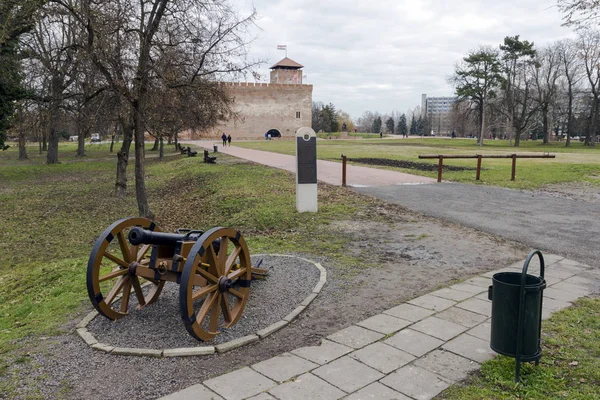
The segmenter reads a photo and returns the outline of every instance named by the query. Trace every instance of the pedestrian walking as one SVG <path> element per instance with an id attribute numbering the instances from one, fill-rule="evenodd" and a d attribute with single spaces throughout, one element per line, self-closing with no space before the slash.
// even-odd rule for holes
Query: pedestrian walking
<path id="1" fill-rule="evenodd" d="M 223 144 L 224 148 L 227 144 L 227 136 L 224 132 L 221 137 Z"/>
<path id="2" fill-rule="evenodd" d="M 228 134 L 227 139 L 228 145 L 231 146 L 231 142 L 232 138 L 230 134 Z"/>

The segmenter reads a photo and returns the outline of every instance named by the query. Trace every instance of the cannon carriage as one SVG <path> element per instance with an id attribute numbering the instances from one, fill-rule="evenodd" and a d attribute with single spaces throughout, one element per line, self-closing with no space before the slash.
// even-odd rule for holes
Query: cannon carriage
<path id="1" fill-rule="evenodd" d="M 219 328 L 230 328 L 240 319 L 249 296 L 252 277 L 266 275 L 266 270 L 251 267 L 250 255 L 245 241 L 239 231 L 229 228 L 216 227 L 207 231 L 180 229 L 175 233 L 163 233 L 154 222 L 144 218 L 125 218 L 110 225 L 98 238 L 90 255 L 87 270 L 87 288 L 89 297 L 96 310 L 102 315 L 112 320 L 118 320 L 130 312 L 132 295 L 137 301 L 137 309 L 148 306 L 157 300 L 166 281 L 179 283 L 179 309 L 185 328 L 194 338 L 205 341 L 209 340 L 219 333 Z"/>

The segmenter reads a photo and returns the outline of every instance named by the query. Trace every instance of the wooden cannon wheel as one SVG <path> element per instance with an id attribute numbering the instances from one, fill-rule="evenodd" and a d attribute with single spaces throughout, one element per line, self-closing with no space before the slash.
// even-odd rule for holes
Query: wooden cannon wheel
<path id="1" fill-rule="evenodd" d="M 240 233 L 234 229 L 217 227 L 206 232 L 199 238 L 190 251 L 182 272 L 180 287 L 180 309 L 182 318 L 186 328 L 191 335 L 197 339 L 206 341 L 211 339 L 218 334 L 218 327 L 220 322 L 226 328 L 233 326 L 240 318 L 249 296 L 252 273 L 249 251 L 245 242 Z M 203 286 L 193 285 L 201 281 L 200 276 L 208 282 Z"/>
<path id="2" fill-rule="evenodd" d="M 98 312 L 109 319 L 116 320 L 126 315 L 132 290 L 137 298 L 139 304 L 138 308 L 151 304 L 157 299 L 164 285 L 164 281 L 147 280 L 151 282 L 150 288 L 145 294 L 139 279 L 136 275 L 129 273 L 130 265 L 135 262 L 142 264 L 149 262 L 145 258 L 152 245 L 132 246 L 127 239 L 129 229 L 136 226 L 155 231 L 159 231 L 158 227 L 150 220 L 143 218 L 126 218 L 115 222 L 106 229 L 97 240 L 90 255 L 87 271 L 87 287 L 89 298 Z M 116 298 L 122 292 L 121 303 L 117 306 L 112 306 Z"/>

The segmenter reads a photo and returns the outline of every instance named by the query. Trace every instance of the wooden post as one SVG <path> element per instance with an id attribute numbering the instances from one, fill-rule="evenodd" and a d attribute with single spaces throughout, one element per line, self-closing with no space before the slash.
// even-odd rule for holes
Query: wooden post
<path id="1" fill-rule="evenodd" d="M 346 156 L 342 154 L 342 186 L 345 187 L 346 187 L 346 166 L 347 158 Z"/>
<path id="2" fill-rule="evenodd" d="M 477 163 L 476 176 L 476 180 L 478 181 L 480 180 L 480 176 L 481 166 L 482 157 L 481 155 L 477 155 Z"/>
<path id="3" fill-rule="evenodd" d="M 516 171 L 516 162 L 517 156 L 516 154 L 512 154 L 512 170 L 511 181 L 515 181 Z"/>
<path id="4" fill-rule="evenodd" d="M 437 182 L 441 182 L 442 178 L 443 160 L 443 156 L 441 155 L 439 155 L 438 172 L 438 177 Z"/>

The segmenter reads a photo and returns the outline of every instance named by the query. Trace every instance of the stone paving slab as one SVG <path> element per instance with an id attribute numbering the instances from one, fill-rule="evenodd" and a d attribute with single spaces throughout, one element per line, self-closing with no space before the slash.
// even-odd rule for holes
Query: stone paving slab
<path id="1" fill-rule="evenodd" d="M 312 371 L 313 374 L 348 393 L 351 393 L 367 385 L 384 377 L 385 375 L 374 369 L 348 356 L 346 356 L 318 368 Z"/>
<path id="2" fill-rule="evenodd" d="M 443 341 L 420 332 L 410 329 L 404 329 L 385 341 L 384 343 L 419 357 L 440 346 L 445 343 Z"/>
<path id="3" fill-rule="evenodd" d="M 485 361 L 495 356 L 495 353 L 489 348 L 489 341 L 485 341 L 479 338 L 467 334 L 463 334 L 448 342 L 442 346 L 442 349 L 447 350 L 480 363 Z"/>
<path id="4" fill-rule="evenodd" d="M 485 321 L 487 318 L 486 316 L 468 311 L 464 309 L 457 307 L 452 307 L 447 309 L 440 313 L 436 314 L 436 317 L 468 328 L 471 328 Z"/>
<path id="5" fill-rule="evenodd" d="M 412 355 L 396 348 L 385 344 L 381 342 L 376 342 L 364 348 L 349 354 L 349 356 L 383 373 L 389 373 L 407 364 L 416 358 Z"/>
<path id="6" fill-rule="evenodd" d="M 439 297 L 450 300 L 459 301 L 465 300 L 473 296 L 473 294 L 466 292 L 453 289 L 449 288 L 444 288 L 433 292 L 429 294 Z"/>
<path id="7" fill-rule="evenodd" d="M 546 277 L 551 277 L 558 278 L 563 280 L 568 278 L 576 274 L 579 271 L 574 271 L 570 269 L 563 269 L 561 266 L 555 265 L 554 268 L 545 268 L 544 275 Z M 538 275 L 536 274 L 538 273 L 534 274 L 532 275 Z"/>
<path id="8" fill-rule="evenodd" d="M 245 366 L 244 368 L 204 381 L 204 385 L 210 389 L 223 397 L 227 400 L 241 400 L 258 394 L 278 385 L 273 381 Z"/>
<path id="9" fill-rule="evenodd" d="M 580 296 L 586 296 L 590 294 L 591 290 L 585 287 L 564 282 L 560 282 L 556 284 L 551 286 L 551 288 L 552 288 L 575 294 Z"/>
<path id="10" fill-rule="evenodd" d="M 378 382 L 375 382 L 370 385 L 362 389 L 347 397 L 344 397 L 344 400 L 411 400 L 410 398 Z"/>
<path id="11" fill-rule="evenodd" d="M 587 287 L 594 285 L 597 282 L 592 279 L 577 275 L 571 277 L 564 280 L 565 283 L 573 284 L 575 285 Z"/>
<path id="12" fill-rule="evenodd" d="M 485 341 L 489 343 L 491 339 L 491 324 L 490 320 L 486 320 L 486 321 L 479 325 L 471 329 L 466 332 L 468 334 L 476 337 Z"/>
<path id="13" fill-rule="evenodd" d="M 280 355 L 253 365 L 252 364 L 252 369 L 273 380 L 280 382 L 286 381 L 296 376 L 298 376 L 318 367 L 319 365 L 289 353 L 285 353 Z"/>
<path id="14" fill-rule="evenodd" d="M 472 312 L 484 315 L 488 317 L 491 316 L 491 302 L 482 300 L 476 298 L 472 298 L 457 304 L 457 308 L 458 307 L 465 309 Z"/>
<path id="15" fill-rule="evenodd" d="M 386 335 L 376 332 L 354 325 L 353 325 L 345 329 L 337 332 L 327 337 L 328 339 L 355 349 L 361 348 L 384 337 Z"/>
<path id="16" fill-rule="evenodd" d="M 580 297 L 579 295 L 569 292 L 564 291 L 553 287 L 549 287 L 543 291 L 544 301 L 547 299 L 552 299 L 561 301 L 565 301 L 569 302 L 574 301 Z"/>
<path id="17" fill-rule="evenodd" d="M 415 361 L 414 365 L 420 367 L 445 378 L 453 382 L 457 382 L 466 378 L 469 373 L 476 370 L 481 366 L 478 363 L 450 352 L 441 350 L 435 350 L 425 356 Z"/>
<path id="18" fill-rule="evenodd" d="M 412 329 L 418 331 L 445 341 L 450 340 L 450 339 L 467 330 L 467 327 L 433 316 L 416 323 L 410 327 Z"/>
<path id="19" fill-rule="evenodd" d="M 491 284 L 492 286 L 492 281 L 490 278 L 486 278 L 478 276 L 467 280 L 463 283 L 466 283 L 472 285 L 481 287 L 485 289 L 487 289 Z"/>
<path id="20" fill-rule="evenodd" d="M 302 375 L 294 380 L 280 385 L 270 390 L 268 392 L 280 400 L 336 400 L 347 394 L 339 389 L 310 373 Z"/>
<path id="21" fill-rule="evenodd" d="M 542 302 L 542 308 L 546 308 L 550 310 L 555 311 L 563 309 L 573 305 L 569 302 L 561 300 L 557 300 L 549 298 L 544 298 Z"/>
<path id="22" fill-rule="evenodd" d="M 379 314 L 374 316 L 360 322 L 356 325 L 384 334 L 390 334 L 398 331 L 411 324 L 412 322 L 401 319 L 385 314 Z"/>
<path id="23" fill-rule="evenodd" d="M 219 396 L 205 387 L 205 386 L 201 384 L 197 384 L 186 388 L 178 392 L 173 393 L 167 396 L 161 398 L 161 400 L 223 400 L 223 397 Z"/>
<path id="24" fill-rule="evenodd" d="M 320 346 L 315 346 L 303 347 L 292 351 L 292 353 L 303 358 L 319 364 L 325 364 L 352 352 L 353 349 L 338 343 L 323 339 Z"/>
<path id="25" fill-rule="evenodd" d="M 388 310 L 384 311 L 384 313 L 390 315 L 406 320 L 413 322 L 416 322 L 429 316 L 435 313 L 435 311 L 410 304 L 404 303 L 400 305 Z"/>
<path id="26" fill-rule="evenodd" d="M 402 368 L 381 380 L 382 383 L 402 393 L 419 400 L 428 400 L 432 398 L 448 387 L 450 383 L 446 381 L 439 376 L 422 368 L 411 365 Z"/>
<path id="27" fill-rule="evenodd" d="M 487 288 L 485 288 L 481 286 L 472 285 L 465 283 L 461 283 L 450 286 L 449 288 L 452 289 L 465 292 L 470 293 L 474 295 L 487 291 Z"/>
<path id="28" fill-rule="evenodd" d="M 428 294 L 408 301 L 408 303 L 417 306 L 429 309 L 435 311 L 441 311 L 452 306 L 456 304 L 456 302 L 451 300 L 445 299 L 431 295 L 432 294 Z"/>
<path id="29" fill-rule="evenodd" d="M 262 393 L 247 399 L 248 400 L 277 400 L 276 398 L 267 393 Z"/>

